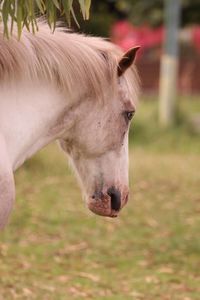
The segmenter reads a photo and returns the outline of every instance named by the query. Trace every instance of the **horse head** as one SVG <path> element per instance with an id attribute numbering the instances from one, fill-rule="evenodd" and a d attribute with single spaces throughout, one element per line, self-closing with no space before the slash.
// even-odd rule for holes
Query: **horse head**
<path id="1" fill-rule="evenodd" d="M 115 88 L 108 88 L 106 92 L 106 99 L 103 101 L 96 101 L 88 95 L 84 97 L 86 98 L 76 107 L 75 116 L 76 121 L 66 136 L 60 140 L 61 147 L 68 155 L 78 177 L 87 200 L 86 201 L 88 206 L 91 211 L 99 215 L 112 217 L 116 217 L 123 206 L 127 203 L 129 191 L 128 184 L 128 133 L 131 120 L 135 112 L 135 105 L 130 92 L 130 88 L 125 74 L 129 72 L 139 46 L 131 49 L 121 57 L 116 65 L 114 79 L 116 83 Z"/>

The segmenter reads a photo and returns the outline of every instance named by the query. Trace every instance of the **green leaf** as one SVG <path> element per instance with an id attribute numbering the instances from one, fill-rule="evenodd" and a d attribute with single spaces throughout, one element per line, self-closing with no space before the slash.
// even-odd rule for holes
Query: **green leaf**
<path id="1" fill-rule="evenodd" d="M 60 5 L 58 1 L 59 0 L 52 0 L 57 9 L 60 10 Z"/>
<path id="2" fill-rule="evenodd" d="M 31 20 L 33 18 L 35 14 L 34 11 L 34 5 L 33 0 L 29 0 L 25 2 L 26 4 L 27 14 Z"/>
<path id="3" fill-rule="evenodd" d="M 86 14 L 85 5 L 85 1 L 83 0 L 79 0 L 79 2 L 82 14 L 84 19 L 86 18 Z"/>
<path id="4" fill-rule="evenodd" d="M 45 10 L 45 5 L 43 1 L 44 0 L 35 0 L 37 5 L 37 6 L 42 14 L 44 14 Z"/>
<path id="5" fill-rule="evenodd" d="M 9 1 L 4 1 L 2 10 L 2 14 L 4 27 L 4 33 L 8 39 L 9 36 L 8 25 L 8 23 L 9 9 L 10 5 L 10 1 L 8 0 Z"/>
<path id="6" fill-rule="evenodd" d="M 69 1 L 63 0 L 62 1 L 62 3 L 64 11 L 67 21 L 70 27 L 71 25 L 70 11 L 72 6 L 73 0 L 67 0 Z"/>
<path id="7" fill-rule="evenodd" d="M 48 23 L 51 29 L 54 31 L 56 26 L 56 21 L 57 17 L 56 12 L 56 8 L 51 0 L 46 0 L 46 4 L 47 14 Z"/>
<path id="8" fill-rule="evenodd" d="M 17 21 L 15 11 L 16 9 L 15 0 L 11 0 L 10 11 L 11 20 L 10 33 L 12 36 L 14 25 L 14 23 Z"/>
<path id="9" fill-rule="evenodd" d="M 24 18 L 23 17 L 23 4 L 22 0 L 20 0 L 18 1 L 17 10 L 17 24 L 18 34 L 18 38 L 20 39 L 22 31 L 22 23 L 23 19 L 26 19 Z"/>
<path id="10" fill-rule="evenodd" d="M 90 12 L 91 0 L 85 0 L 85 14 L 86 20 L 88 20 L 90 15 Z"/>
<path id="11" fill-rule="evenodd" d="M 78 28 L 80 28 L 80 26 L 74 12 L 73 6 L 71 6 L 71 12 L 74 20 Z"/>

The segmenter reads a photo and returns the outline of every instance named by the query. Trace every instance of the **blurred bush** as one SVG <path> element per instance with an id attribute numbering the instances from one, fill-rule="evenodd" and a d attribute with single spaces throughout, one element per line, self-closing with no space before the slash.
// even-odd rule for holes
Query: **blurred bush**
<path id="1" fill-rule="evenodd" d="M 100 1 L 96 0 L 92 0 L 91 7 L 90 21 L 84 21 L 80 17 L 80 25 L 81 31 L 92 34 L 96 35 L 105 36 L 109 36 L 110 27 L 113 22 L 122 18 L 126 18 L 132 23 L 137 26 L 142 25 L 148 25 L 152 27 L 156 27 L 163 24 L 163 12 L 164 0 L 153 0 L 149 1 L 143 0 L 102 0 Z M 200 0 L 182 0 L 182 26 L 200 23 Z"/>

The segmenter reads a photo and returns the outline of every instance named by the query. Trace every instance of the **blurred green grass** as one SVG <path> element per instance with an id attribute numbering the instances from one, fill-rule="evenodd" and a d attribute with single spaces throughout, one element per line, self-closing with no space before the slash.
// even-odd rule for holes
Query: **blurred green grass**
<path id="1" fill-rule="evenodd" d="M 200 153 L 200 132 L 197 132 L 193 124 L 192 120 L 194 115 L 199 115 L 199 124 L 200 122 L 200 100 L 199 96 L 183 96 L 178 99 L 177 104 L 177 115 L 174 127 L 168 128 L 161 128 L 158 121 L 158 107 L 157 98 L 154 96 L 145 96 L 142 100 L 138 105 L 135 118 L 130 131 L 130 142 L 140 146 L 144 146 L 149 149 L 165 152 L 174 151 L 181 153 L 188 152 L 195 153 L 193 152 Z"/>
<path id="2" fill-rule="evenodd" d="M 176 129 L 162 130 L 158 128 L 156 113 L 156 101 L 142 101 L 138 109 L 131 131 L 130 156 L 130 182 L 131 194 L 129 202 L 118 219 L 109 219 L 96 216 L 89 212 L 81 199 L 81 193 L 74 177 L 67 164 L 65 156 L 57 148 L 55 144 L 48 146 L 25 164 L 16 174 L 17 198 L 15 207 L 10 223 L 0 236 L 0 299 L 12 300 L 17 299 L 66 300 L 71 299 L 150 300 L 160 299 L 165 300 L 182 300 L 199 299 L 200 291 L 200 272 L 199 268 L 200 246 L 199 232 L 200 228 L 200 198 L 199 189 L 200 177 L 199 136 L 193 132 L 188 123 L 190 114 L 199 110 L 199 102 L 193 98 L 193 102 L 182 100 L 182 115 L 186 115 L 185 123 L 180 122 Z"/>

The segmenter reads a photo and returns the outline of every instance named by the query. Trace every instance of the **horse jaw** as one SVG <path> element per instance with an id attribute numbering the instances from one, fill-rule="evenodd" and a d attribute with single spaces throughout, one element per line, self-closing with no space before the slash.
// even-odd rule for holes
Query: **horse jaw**
<path id="1" fill-rule="evenodd" d="M 117 217 L 120 211 L 126 204 L 128 200 L 129 189 L 128 188 L 128 140 L 127 135 L 123 145 L 120 149 L 114 149 L 96 157 L 85 158 L 82 151 L 76 151 L 76 149 L 70 149 L 69 161 L 72 167 L 75 171 L 76 176 L 78 179 L 88 207 L 92 212 L 98 215 L 110 217 Z M 115 200 L 109 192 L 109 191 L 113 189 L 120 195 L 120 203 L 117 207 L 113 200 Z M 64 151 L 69 151 L 69 147 L 66 142 L 60 141 L 62 147 Z"/>

